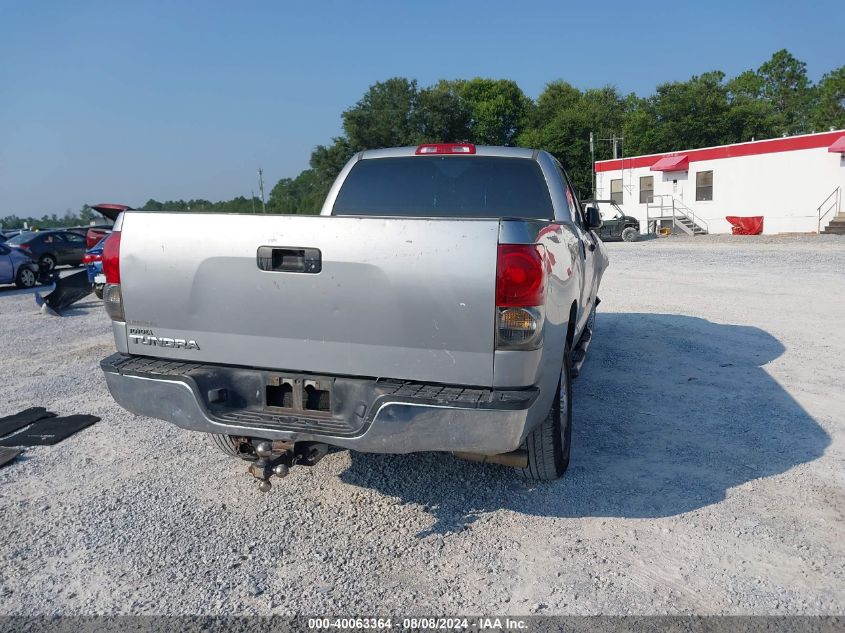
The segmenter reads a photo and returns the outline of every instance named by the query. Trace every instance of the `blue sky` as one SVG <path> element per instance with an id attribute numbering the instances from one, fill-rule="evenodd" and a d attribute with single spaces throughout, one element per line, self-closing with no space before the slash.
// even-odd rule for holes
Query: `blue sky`
<path id="1" fill-rule="evenodd" d="M 304 2 L 84 2 L 24 2 L 0 0 L 0 216 L 57 213 L 102 201 L 141 204 L 151 197 L 227 199 L 257 189 L 256 168 L 263 167 L 268 190 L 281 177 L 294 176 L 305 167 L 312 148 L 341 133 L 340 113 L 358 100 L 370 84 L 394 76 L 408 76 L 427 86 L 440 78 L 514 78 L 528 95 L 535 98 L 547 82 L 562 78 L 581 88 L 615 84 L 624 92 L 650 93 L 656 84 L 719 68 L 730 76 L 758 65 L 782 47 L 806 62 L 812 80 L 845 63 L 841 37 L 845 16 L 845 2 L 646 2 L 510 2 L 471 0 Z"/>

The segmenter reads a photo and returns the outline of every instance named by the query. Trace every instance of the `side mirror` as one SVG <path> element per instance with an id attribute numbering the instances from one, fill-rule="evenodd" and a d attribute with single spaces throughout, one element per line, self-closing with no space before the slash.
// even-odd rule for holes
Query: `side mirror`
<path id="1" fill-rule="evenodd" d="M 590 230 L 595 230 L 601 227 L 603 223 L 598 207 L 591 206 L 586 208 L 586 218 L 589 231 Z"/>

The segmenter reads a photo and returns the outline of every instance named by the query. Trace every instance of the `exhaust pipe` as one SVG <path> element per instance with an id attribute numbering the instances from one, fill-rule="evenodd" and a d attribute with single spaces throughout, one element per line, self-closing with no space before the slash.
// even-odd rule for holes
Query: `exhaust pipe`
<path id="1" fill-rule="evenodd" d="M 507 453 L 492 455 L 487 455 L 475 453 L 461 452 L 453 452 L 452 455 L 458 458 L 475 462 L 497 464 L 518 468 L 526 468 L 528 465 L 528 455 L 526 451 L 522 450 L 518 450 Z"/>

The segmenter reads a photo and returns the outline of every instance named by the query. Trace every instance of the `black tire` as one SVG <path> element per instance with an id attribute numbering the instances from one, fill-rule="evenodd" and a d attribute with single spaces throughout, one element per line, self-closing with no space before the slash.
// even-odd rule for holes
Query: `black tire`
<path id="1" fill-rule="evenodd" d="M 56 267 L 57 261 L 53 255 L 49 254 L 44 254 L 39 260 L 39 265 L 40 269 L 44 272 L 52 272 Z"/>
<path id="2" fill-rule="evenodd" d="M 37 274 L 25 266 L 21 266 L 18 271 L 16 276 L 15 283 L 18 288 L 33 288 L 37 283 Z"/>
<path id="3" fill-rule="evenodd" d="M 622 232 L 621 236 L 623 241 L 628 242 L 636 242 L 639 236 L 639 232 L 636 228 L 632 227 L 626 227 Z"/>
<path id="4" fill-rule="evenodd" d="M 102 300 L 103 298 L 104 284 L 94 284 L 93 289 L 94 294 L 100 299 Z"/>
<path id="5" fill-rule="evenodd" d="M 248 461 L 253 461 L 257 458 L 252 454 L 240 452 L 239 447 L 240 444 L 235 437 L 223 434 L 212 434 L 211 436 L 212 440 L 216 447 L 229 456 L 239 458 Z"/>
<path id="6" fill-rule="evenodd" d="M 571 445 L 572 409 L 571 388 L 572 384 L 570 351 L 567 344 L 564 356 L 563 369 L 552 406 L 545 420 L 526 437 L 525 446 L 528 456 L 528 467 L 522 469 L 523 476 L 529 479 L 538 481 L 559 479 L 569 466 Z"/>
<path id="7" fill-rule="evenodd" d="M 595 333 L 596 311 L 596 301 L 594 303 L 586 324 L 586 328 L 593 334 Z"/>

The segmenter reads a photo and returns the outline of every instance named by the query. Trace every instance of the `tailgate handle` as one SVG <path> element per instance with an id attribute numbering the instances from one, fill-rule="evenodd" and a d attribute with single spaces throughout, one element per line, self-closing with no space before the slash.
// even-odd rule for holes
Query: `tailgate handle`
<path id="1" fill-rule="evenodd" d="M 280 247 L 260 246 L 258 250 L 257 259 L 259 268 L 264 271 L 277 272 L 310 273 L 315 274 L 321 272 L 322 266 L 320 250 L 315 248 Z"/>

